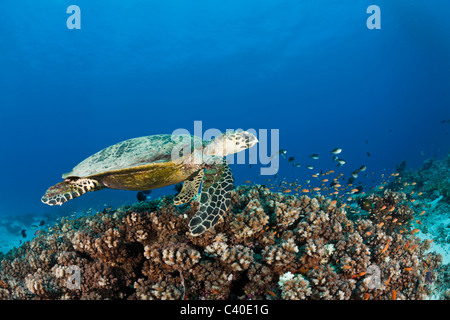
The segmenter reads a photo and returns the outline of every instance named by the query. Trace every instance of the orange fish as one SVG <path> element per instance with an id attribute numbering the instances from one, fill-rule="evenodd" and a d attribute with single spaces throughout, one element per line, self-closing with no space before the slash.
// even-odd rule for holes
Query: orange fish
<path id="1" fill-rule="evenodd" d="M 291 189 L 287 189 L 282 192 L 286 193 L 290 193 L 291 191 Z"/>
<path id="2" fill-rule="evenodd" d="M 396 300 L 396 290 L 392 290 L 392 300 Z"/>
<path id="3" fill-rule="evenodd" d="M 266 292 L 273 296 L 273 297 L 277 297 L 277 296 L 273 291 L 267 290 Z"/>
<path id="4" fill-rule="evenodd" d="M 343 270 L 347 270 L 351 268 L 352 267 L 347 265 L 342 267 Z"/>
<path id="5" fill-rule="evenodd" d="M 301 191 L 304 193 L 308 193 L 310 191 L 307 189 L 302 189 Z"/>
<path id="6" fill-rule="evenodd" d="M 406 272 L 412 271 L 412 267 L 407 267 L 409 268 L 404 268 L 404 271 L 408 271 Z"/>
<path id="7" fill-rule="evenodd" d="M 331 201 L 330 205 L 336 205 L 337 201 L 338 200 L 335 200 Z"/>
<path id="8" fill-rule="evenodd" d="M 389 245 L 390 241 L 390 239 L 389 237 L 387 243 L 381 252 L 382 253 L 384 253 L 387 249 Z"/>
<path id="9" fill-rule="evenodd" d="M 386 209 L 386 206 L 384 206 L 379 210 L 383 210 Z"/>
<path id="10" fill-rule="evenodd" d="M 368 300 L 370 296 L 367 292 L 366 294 L 365 292 L 363 300 Z"/>
<path id="11" fill-rule="evenodd" d="M 394 206 L 388 210 L 390 211 L 388 212 L 391 212 L 395 210 L 395 206 Z"/>
<path id="12" fill-rule="evenodd" d="M 411 232 L 411 234 L 414 234 L 420 231 L 419 229 L 413 229 Z"/>
<path id="13" fill-rule="evenodd" d="M 322 182 L 324 183 L 330 181 L 327 179 L 323 179 Z"/>
<path id="14" fill-rule="evenodd" d="M 321 189 L 322 188 L 316 187 L 312 189 L 315 191 L 320 191 Z"/>

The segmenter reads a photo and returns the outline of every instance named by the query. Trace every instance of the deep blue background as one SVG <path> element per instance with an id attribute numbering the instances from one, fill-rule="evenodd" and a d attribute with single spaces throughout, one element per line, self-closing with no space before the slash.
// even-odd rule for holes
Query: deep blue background
<path id="1" fill-rule="evenodd" d="M 59 208 L 47 207 L 39 199 L 48 187 L 60 181 L 60 176 L 86 157 L 107 146 L 132 137 L 171 132 L 179 127 L 193 131 L 194 120 L 203 121 L 203 128 L 234 129 L 279 129 L 281 146 L 303 166 L 295 169 L 286 161 L 280 161 L 280 177 L 306 179 L 313 173 L 304 166 L 313 163 L 320 170 L 336 169 L 327 152 L 338 146 L 344 149 L 341 155 L 348 163 L 339 171 L 347 173 L 365 163 L 378 181 L 383 172 L 391 173 L 401 160 L 407 160 L 409 167 L 416 168 L 433 155 L 441 157 L 448 152 L 450 124 L 439 121 L 450 119 L 450 28 L 447 20 L 450 2 L 433 0 L 360 1 L 348 0 L 232 0 L 228 1 L 208 0 L 147 0 L 133 1 L 77 0 L 65 1 L 3 0 L 0 4 L 0 109 L 1 158 L 0 214 L 67 213 L 78 208 L 135 200 L 135 192 L 107 190 L 86 195 Z M 368 30 L 366 9 L 371 3 L 381 7 L 381 30 Z M 68 30 L 66 7 L 76 3 L 81 9 L 81 30 Z M 258 167 L 233 165 L 237 184 L 247 180 L 257 181 Z M 319 152 L 321 160 L 313 162 L 307 156 Z M 152 194 L 173 193 L 172 187 Z"/>

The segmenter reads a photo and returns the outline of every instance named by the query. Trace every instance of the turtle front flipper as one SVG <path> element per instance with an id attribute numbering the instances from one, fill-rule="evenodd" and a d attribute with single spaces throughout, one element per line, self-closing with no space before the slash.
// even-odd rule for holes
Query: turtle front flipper
<path id="1" fill-rule="evenodd" d="M 81 178 L 70 179 L 66 179 L 62 182 L 55 185 L 49 188 L 41 199 L 42 202 L 47 204 L 51 206 L 56 205 L 61 205 L 66 202 L 70 200 L 80 196 L 87 192 L 92 191 L 98 190 L 99 182 L 93 179 Z"/>
<path id="2" fill-rule="evenodd" d="M 198 194 L 199 188 L 203 178 L 204 174 L 203 170 L 200 170 L 196 175 L 184 181 L 182 189 L 179 194 L 175 196 L 174 200 L 174 204 L 178 206 L 184 204 L 188 202 L 194 197 Z"/>
<path id="3" fill-rule="evenodd" d="M 223 163 L 215 165 L 210 169 L 205 169 L 202 189 L 200 197 L 200 207 L 189 223 L 190 234 L 197 237 L 215 225 L 223 214 L 227 211 L 230 205 L 234 179 L 230 168 L 224 159 Z"/>

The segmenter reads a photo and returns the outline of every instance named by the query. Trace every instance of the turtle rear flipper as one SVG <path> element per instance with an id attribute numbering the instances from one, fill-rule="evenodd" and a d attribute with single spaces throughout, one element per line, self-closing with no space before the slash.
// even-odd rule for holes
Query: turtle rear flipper
<path id="1" fill-rule="evenodd" d="M 188 202 L 195 196 L 198 194 L 199 188 L 203 178 L 204 174 L 203 170 L 200 170 L 195 176 L 188 179 L 183 182 L 183 186 L 182 189 L 179 194 L 175 196 L 174 200 L 174 204 L 178 206 L 184 204 Z"/>
<path id="2" fill-rule="evenodd" d="M 92 179 L 84 178 L 76 178 L 74 179 L 66 179 L 62 182 L 55 185 L 49 188 L 41 199 L 42 202 L 52 206 L 55 205 L 61 205 L 66 202 L 70 200 L 80 196 L 87 192 L 97 190 L 99 185 L 98 181 Z"/>
<path id="3" fill-rule="evenodd" d="M 234 179 L 230 168 L 224 159 L 223 163 L 215 165 L 212 169 L 205 169 L 202 189 L 200 197 L 200 207 L 189 223 L 190 234 L 197 237 L 215 225 L 223 214 L 227 211 L 230 205 Z"/>

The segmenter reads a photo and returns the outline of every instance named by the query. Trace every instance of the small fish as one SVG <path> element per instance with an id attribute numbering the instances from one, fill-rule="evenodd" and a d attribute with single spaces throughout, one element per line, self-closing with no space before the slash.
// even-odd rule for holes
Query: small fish
<path id="1" fill-rule="evenodd" d="M 354 171 L 356 172 L 352 172 L 352 176 L 354 179 L 358 178 L 358 172 Z"/>
<path id="2" fill-rule="evenodd" d="M 293 157 L 289 157 L 288 160 L 289 163 L 291 163 L 296 159 Z"/>
<path id="3" fill-rule="evenodd" d="M 312 170 L 315 168 L 311 165 L 306 166 L 308 169 Z"/>
<path id="4" fill-rule="evenodd" d="M 320 191 L 321 189 L 322 188 L 316 187 L 312 189 L 315 191 Z"/>
<path id="5" fill-rule="evenodd" d="M 287 151 L 284 149 L 280 149 L 279 152 L 279 154 L 283 156 L 283 158 L 285 158 Z"/>
<path id="6" fill-rule="evenodd" d="M 339 167 L 344 165 L 346 163 L 345 160 L 341 159 L 339 159 L 337 160 L 338 164 L 337 166 Z"/>
<path id="7" fill-rule="evenodd" d="M 143 202 L 145 201 L 147 197 L 143 192 L 139 191 L 137 194 L 137 199 L 139 202 Z"/>
<path id="8" fill-rule="evenodd" d="M 301 164 L 296 164 L 293 166 L 297 167 L 301 167 Z"/>
<path id="9" fill-rule="evenodd" d="M 270 294 L 271 296 L 276 297 L 278 296 L 272 291 L 268 290 L 266 292 Z"/>
<path id="10" fill-rule="evenodd" d="M 293 190 L 289 189 L 287 189 L 282 192 L 286 193 L 289 193 Z"/>
<path id="11" fill-rule="evenodd" d="M 40 232 L 42 230 L 39 229 L 35 231 L 34 236 L 37 236 Z"/>
<path id="12" fill-rule="evenodd" d="M 429 270 L 426 274 L 426 278 L 425 276 L 426 281 L 430 282 L 428 283 L 433 283 L 433 281 L 432 272 L 430 271 Z"/>
<path id="13" fill-rule="evenodd" d="M 21 232 L 22 237 L 25 238 L 27 237 L 26 232 L 26 230 L 24 229 L 22 229 Z"/>
<path id="14" fill-rule="evenodd" d="M 43 219 L 41 222 L 40 220 L 39 226 L 41 226 L 45 225 L 45 221 Z"/>
<path id="15" fill-rule="evenodd" d="M 311 157 L 310 158 L 315 160 L 319 159 L 319 155 L 317 154 L 313 154 L 309 156 Z"/>
<path id="16" fill-rule="evenodd" d="M 333 154 L 338 154 L 342 152 L 342 149 L 338 148 L 333 149 L 330 153 Z"/>
<path id="17" fill-rule="evenodd" d="M 370 157 L 371 156 L 370 152 L 366 152 L 367 156 Z"/>
<path id="18" fill-rule="evenodd" d="M 30 226 L 30 227 L 31 230 L 35 230 L 39 227 L 38 226 L 34 224 Z"/>
<path id="19" fill-rule="evenodd" d="M 333 181 L 330 183 L 330 187 L 332 187 L 340 183 L 336 182 L 338 181 Z"/>
<path id="20" fill-rule="evenodd" d="M 363 172 L 368 168 L 364 165 L 362 165 L 358 170 L 358 171 Z"/>

